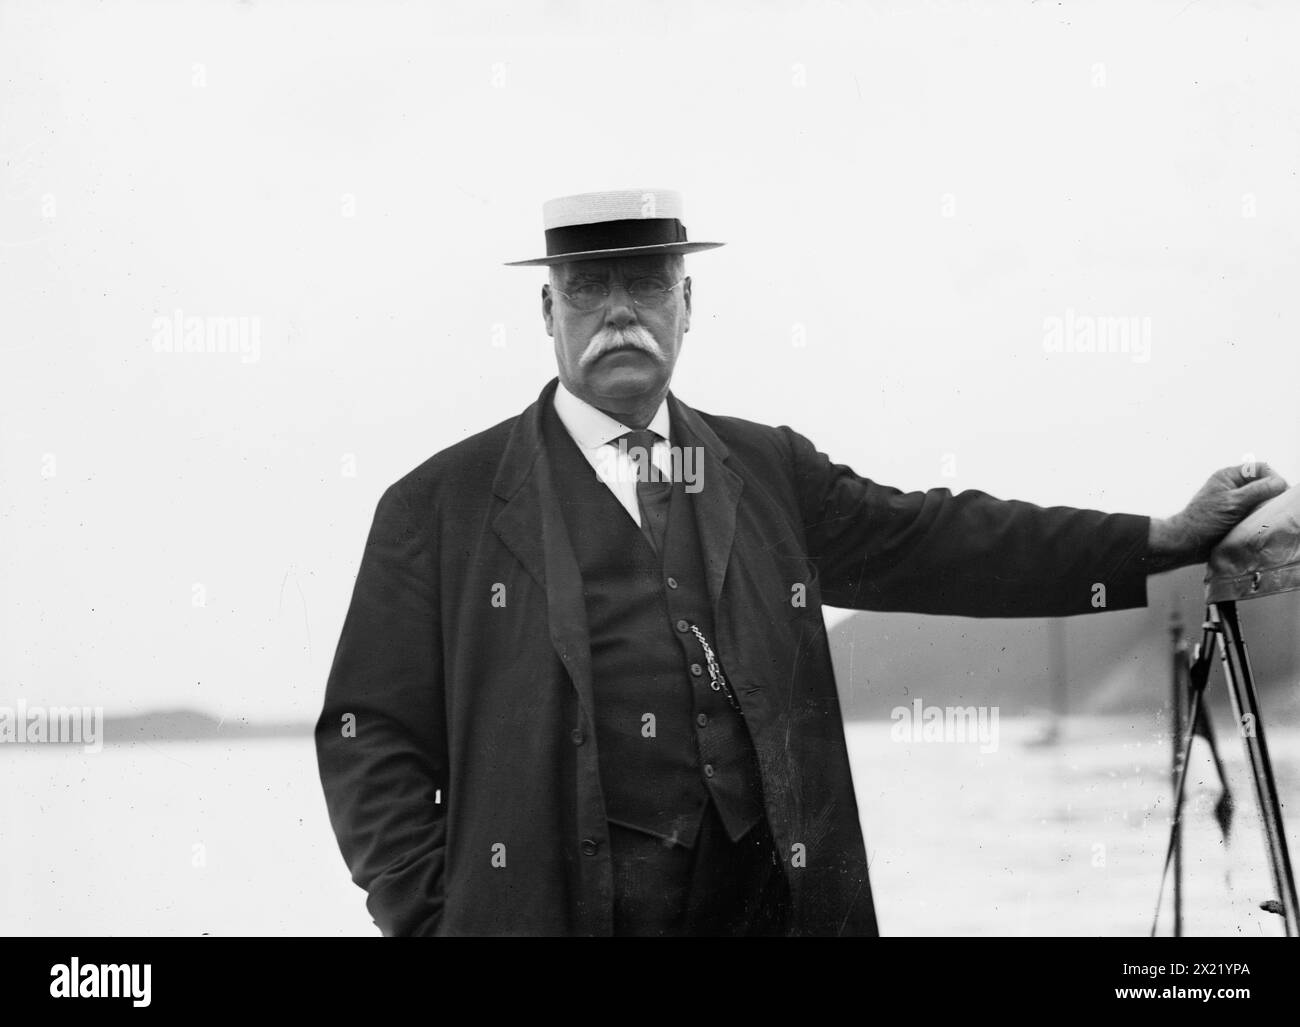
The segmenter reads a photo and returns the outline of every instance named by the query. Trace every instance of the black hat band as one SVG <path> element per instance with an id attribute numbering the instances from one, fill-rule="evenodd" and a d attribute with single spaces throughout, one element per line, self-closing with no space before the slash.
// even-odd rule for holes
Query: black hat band
<path id="1" fill-rule="evenodd" d="M 686 231 L 680 220 L 673 218 L 635 218 L 553 228 L 545 231 L 547 256 L 560 256 L 572 253 L 686 242 Z"/>

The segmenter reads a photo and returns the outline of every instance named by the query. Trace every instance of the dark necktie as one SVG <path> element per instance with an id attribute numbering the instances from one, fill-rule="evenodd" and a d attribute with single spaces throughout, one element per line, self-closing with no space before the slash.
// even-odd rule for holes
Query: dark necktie
<path id="1" fill-rule="evenodd" d="M 672 488 L 672 480 L 661 480 L 661 474 L 652 464 L 650 457 L 653 445 L 661 436 L 649 429 L 631 430 L 618 438 L 632 460 L 637 472 L 636 488 L 643 532 L 658 554 L 662 554 L 666 532 Z"/>

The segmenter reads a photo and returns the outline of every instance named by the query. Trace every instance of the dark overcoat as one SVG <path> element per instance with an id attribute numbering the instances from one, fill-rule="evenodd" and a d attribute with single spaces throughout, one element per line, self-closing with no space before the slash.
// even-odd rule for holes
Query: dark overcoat
<path id="1" fill-rule="evenodd" d="M 557 387 L 553 379 L 525 412 L 433 456 L 384 492 L 374 516 L 316 728 L 318 763 L 332 825 L 353 880 L 368 893 L 367 908 L 385 935 L 608 935 L 612 927 L 613 879 L 593 717 L 594 694 L 582 583 L 559 505 L 542 432 L 542 412 Z M 1147 517 L 999 500 L 979 491 L 900 492 L 834 463 L 794 430 L 694 411 L 670 394 L 672 444 L 700 448 L 700 490 L 692 497 L 705 558 L 719 656 L 737 692 L 759 759 L 768 819 L 791 886 L 793 935 L 872 935 L 878 928 L 822 606 L 989 617 L 1058 616 L 1146 605 Z"/>

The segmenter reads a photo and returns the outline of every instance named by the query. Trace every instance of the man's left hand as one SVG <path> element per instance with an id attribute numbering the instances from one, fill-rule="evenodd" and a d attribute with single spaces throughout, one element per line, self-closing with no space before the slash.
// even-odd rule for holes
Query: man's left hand
<path id="1" fill-rule="evenodd" d="M 1206 561 L 1215 545 L 1240 521 L 1262 503 L 1287 490 L 1287 482 L 1263 462 L 1220 469 L 1212 475 L 1181 512 L 1168 519 L 1152 518 L 1149 540 L 1149 573 L 1156 573 Z"/>

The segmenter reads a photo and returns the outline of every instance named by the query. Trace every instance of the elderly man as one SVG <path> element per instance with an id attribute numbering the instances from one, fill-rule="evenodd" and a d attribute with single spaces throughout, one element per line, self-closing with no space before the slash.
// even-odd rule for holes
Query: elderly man
<path id="1" fill-rule="evenodd" d="M 568 196 L 545 204 L 546 256 L 518 264 L 551 268 L 541 310 L 559 373 L 523 413 L 440 452 L 389 488 L 378 503 L 315 733 L 322 781 L 340 850 L 384 935 L 871 935 L 878 928 L 821 606 L 977 616 L 1062 616 L 1146 605 L 1146 575 L 1201 561 L 1231 526 L 1286 485 L 1264 467 L 1250 480 L 1236 469 L 1217 471 L 1183 511 L 1169 520 L 999 500 L 978 491 L 899 492 L 832 462 L 796 431 L 698 412 L 669 392 L 693 297 L 683 255 L 721 244 L 687 241 L 678 195 L 654 189 Z"/>

